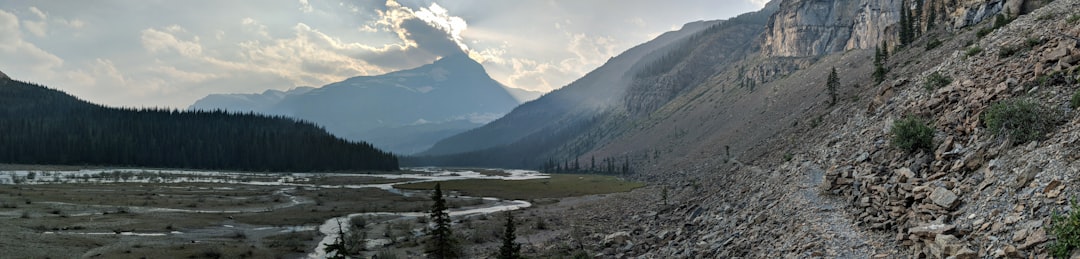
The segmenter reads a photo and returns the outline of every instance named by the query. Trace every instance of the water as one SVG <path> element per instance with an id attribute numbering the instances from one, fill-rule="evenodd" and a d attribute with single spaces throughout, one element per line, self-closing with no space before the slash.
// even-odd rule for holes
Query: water
<path id="1" fill-rule="evenodd" d="M 549 178 L 548 175 L 526 170 L 501 170 L 506 176 L 487 175 L 474 171 L 453 171 L 435 168 L 414 168 L 410 170 L 423 173 L 393 174 L 300 173 L 249 173 L 206 171 L 138 169 L 89 169 L 73 171 L 33 171 L 29 170 L 11 171 L 0 171 L 0 184 L 114 183 L 218 183 L 285 187 L 274 193 L 289 196 L 289 203 L 266 208 L 256 208 L 229 210 L 198 210 L 145 207 L 127 207 L 134 213 L 217 213 L 221 214 L 238 213 L 265 212 L 309 202 L 301 197 L 289 195 L 284 191 L 298 187 L 325 188 L 378 188 L 398 195 L 409 196 L 427 194 L 427 192 L 400 190 L 392 187 L 397 184 L 452 180 L 475 179 L 523 180 Z M 345 224 L 355 217 L 382 216 L 398 217 L 394 221 L 414 219 L 427 216 L 428 212 L 368 212 L 354 213 L 329 219 L 317 228 L 310 226 L 262 227 L 251 230 L 267 230 L 278 229 L 282 232 L 317 229 L 324 237 L 314 251 L 308 254 L 308 258 L 326 258 L 325 247 L 337 239 L 339 231 L 339 221 Z M 526 208 L 532 206 L 530 202 L 519 200 L 503 200 L 493 197 L 481 197 L 482 199 L 495 202 L 478 207 L 449 210 L 449 215 L 453 217 L 465 217 Z M 304 184 L 313 178 L 326 176 L 357 177 L 371 177 L 387 179 L 417 179 L 412 181 L 378 184 L 340 185 L 326 185 Z M 100 232 L 50 232 L 44 234 L 105 235 L 116 235 L 150 237 L 185 234 L 175 231 L 166 233 Z M 371 247 L 386 245 L 390 241 L 386 239 L 369 239 L 364 241 Z M 274 179 L 273 181 L 256 181 L 251 178 Z M 70 216 L 88 216 L 93 214 L 74 214 Z"/>

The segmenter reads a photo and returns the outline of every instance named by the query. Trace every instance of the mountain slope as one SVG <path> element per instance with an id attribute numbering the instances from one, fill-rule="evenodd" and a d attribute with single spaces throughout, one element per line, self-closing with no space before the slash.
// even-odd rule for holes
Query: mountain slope
<path id="1" fill-rule="evenodd" d="M 212 94 L 198 100 L 188 107 L 192 110 L 213 110 L 218 109 L 241 112 L 248 111 L 265 111 L 277 105 L 288 96 L 293 95 L 301 95 L 316 88 L 310 87 L 298 87 L 284 91 L 272 90 L 267 90 L 260 94 Z"/>
<path id="2" fill-rule="evenodd" d="M 59 91 L 9 79 L 0 79 L 0 130 L 0 163 L 124 166 L 269 171 L 397 170 L 397 158 L 366 143 L 349 142 L 333 136 L 309 123 L 278 117 L 232 114 L 221 112 L 180 112 L 173 110 L 121 109 L 105 107 L 83 101 Z"/>
<path id="3" fill-rule="evenodd" d="M 580 215 L 580 219 L 604 223 L 581 231 L 597 234 L 582 243 L 604 243 L 603 237 L 622 232 L 629 233 L 625 242 L 608 247 L 632 247 L 613 251 L 602 246 L 586 247 L 588 251 L 605 251 L 603 256 L 662 258 L 1047 258 L 1054 241 L 1052 213 L 1071 210 L 1067 201 L 1080 193 L 1074 186 L 1079 160 L 1075 150 L 1080 136 L 1080 122 L 1070 102 L 1080 78 L 1080 1 L 925 1 L 925 8 L 940 8 L 936 28 L 919 28 L 915 40 L 903 47 L 892 33 L 884 32 L 890 54 L 884 64 L 888 71 L 882 83 L 873 80 L 874 51 L 832 42 L 811 47 L 803 44 L 829 42 L 838 31 L 792 35 L 793 54 L 779 54 L 763 41 L 761 54 L 737 61 L 735 70 L 723 71 L 681 93 L 631 130 L 580 158 L 627 155 L 637 169 L 633 177 L 657 183 L 657 187 L 606 200 Z M 1041 134 L 1037 141 L 1018 142 L 997 133 L 986 123 L 994 105 L 1009 100 L 1030 100 L 1046 108 L 1029 116 L 1059 115 L 1052 129 Z M 930 149 L 908 152 L 893 144 L 895 122 L 907 117 L 923 117 L 934 133 Z M 813 27 L 803 23 L 776 22 L 785 14 L 798 13 L 825 16 L 829 9 L 814 9 L 827 1 L 786 1 L 771 26 Z M 796 69 L 769 76 L 747 88 L 734 75 L 758 74 L 789 65 Z M 1026 6 L 1016 20 L 995 26 L 995 15 L 1018 8 L 1001 8 L 1016 3 Z M 831 104 L 826 78 L 834 68 L 840 77 L 836 104 Z M 831 28 L 847 32 L 865 24 L 856 18 Z M 934 85 L 934 74 L 953 79 L 949 83 Z M 882 28 L 895 28 L 897 20 L 886 21 Z M 776 27 L 773 32 L 786 33 L 797 29 Z M 901 10 L 899 1 L 888 9 Z"/>
<path id="4" fill-rule="evenodd" d="M 478 126 L 501 116 L 520 103 L 498 82 L 490 78 L 481 66 L 462 52 L 420 67 L 376 76 L 359 76 L 313 89 L 301 88 L 287 92 L 269 91 L 260 95 L 212 95 L 196 102 L 189 108 L 203 110 L 224 109 L 234 111 L 253 111 L 261 113 L 286 116 L 311 121 L 324 127 L 333 134 L 349 139 L 369 141 L 376 146 L 396 153 L 409 154 L 423 150 L 439 139 Z"/>
<path id="5" fill-rule="evenodd" d="M 705 79 L 697 77 L 683 78 L 679 75 L 657 76 L 654 68 L 680 61 L 689 54 L 684 48 L 695 51 L 714 51 L 728 54 L 694 65 L 690 69 L 725 69 L 726 63 L 720 61 L 721 67 L 713 66 L 713 62 L 736 58 L 743 54 L 763 28 L 773 7 L 762 12 L 741 16 L 728 21 L 695 22 L 686 25 L 680 30 L 664 34 L 651 41 L 633 48 L 613 58 L 602 66 L 563 88 L 552 92 L 534 101 L 521 105 L 509 114 L 485 126 L 440 141 L 433 148 L 406 162 L 412 164 L 499 166 L 506 167 L 537 167 L 552 159 L 564 160 L 576 157 L 611 138 L 632 125 L 635 119 L 668 101 L 691 82 Z M 727 34 L 739 35 L 708 50 L 696 50 L 694 43 Z M 639 96 L 650 96 L 645 100 L 635 100 Z"/>

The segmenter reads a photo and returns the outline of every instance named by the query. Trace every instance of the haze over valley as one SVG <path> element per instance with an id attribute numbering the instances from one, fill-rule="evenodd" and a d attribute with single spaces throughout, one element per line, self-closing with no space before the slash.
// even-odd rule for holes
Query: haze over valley
<path id="1" fill-rule="evenodd" d="M 1080 0 L 927 0 L 517 1 L 292 1 L 234 2 L 57 1 L 0 3 L 0 160 L 0 258 L 206 258 L 1074 258 L 1080 255 L 1080 207 L 1076 206 L 1080 94 Z"/>

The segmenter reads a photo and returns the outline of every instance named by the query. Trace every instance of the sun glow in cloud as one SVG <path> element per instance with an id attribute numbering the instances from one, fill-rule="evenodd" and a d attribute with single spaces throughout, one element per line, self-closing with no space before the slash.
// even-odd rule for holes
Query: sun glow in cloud
<path id="1" fill-rule="evenodd" d="M 681 0 L 677 3 L 643 0 L 551 1 L 435 0 L 395 0 L 377 1 L 301 0 L 249 2 L 198 0 L 175 2 L 134 1 L 125 3 L 62 0 L 54 1 L 0 1 L 0 59 L 0 71 L 14 78 L 45 84 L 94 102 L 118 106 L 143 106 L 183 108 L 202 97 L 214 93 L 251 93 L 272 89 L 283 90 L 298 86 L 319 86 L 355 76 L 380 74 L 427 64 L 442 56 L 464 52 L 482 64 L 492 77 L 508 86 L 543 91 L 561 87 L 599 66 L 616 54 L 680 25 L 702 19 L 721 19 L 761 7 L 762 0 Z"/>

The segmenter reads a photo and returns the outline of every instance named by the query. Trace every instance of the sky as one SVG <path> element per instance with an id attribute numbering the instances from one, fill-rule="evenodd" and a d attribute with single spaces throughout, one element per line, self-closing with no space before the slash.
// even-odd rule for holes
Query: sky
<path id="1" fill-rule="evenodd" d="M 356 76 L 375 75 L 421 66 L 444 56 L 463 51 L 482 64 L 492 77 L 507 86 L 538 91 L 549 91 L 566 85 L 625 50 L 693 21 L 723 19 L 762 8 L 766 0 L 512 0 L 395 0 L 377 1 L 305 0 L 242 1 L 197 0 L 181 1 L 155 0 L 68 0 L 46 1 L 12 0 L 0 2 L 0 71 L 15 79 L 42 84 L 64 91 L 88 101 L 112 106 L 185 108 L 198 99 L 213 93 L 259 93 L 269 89 L 284 90 L 299 86 L 320 86 Z"/>

